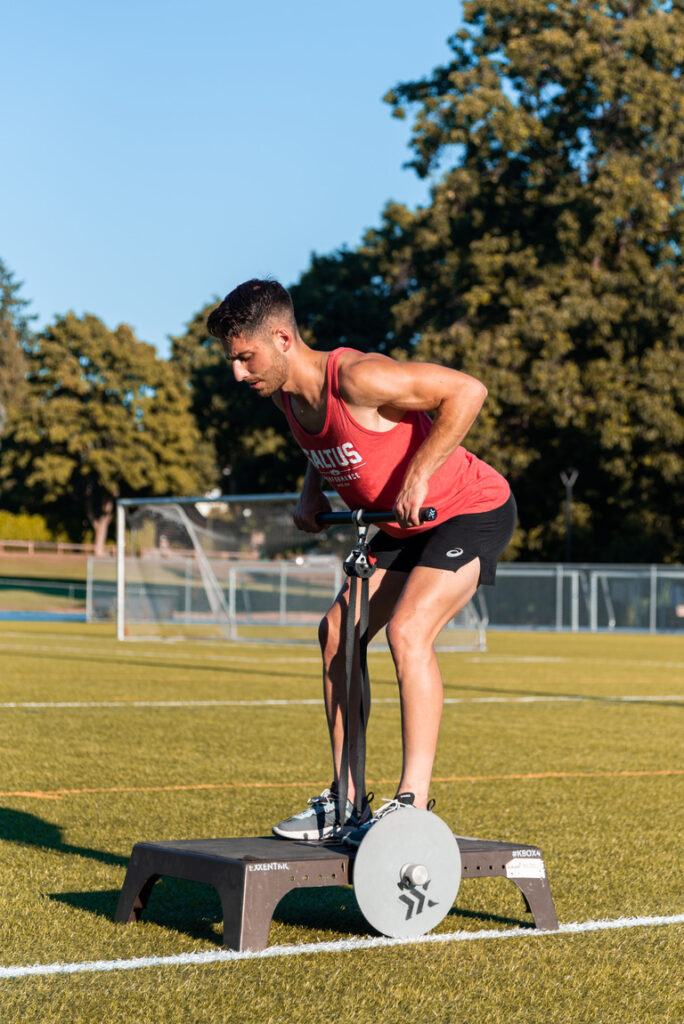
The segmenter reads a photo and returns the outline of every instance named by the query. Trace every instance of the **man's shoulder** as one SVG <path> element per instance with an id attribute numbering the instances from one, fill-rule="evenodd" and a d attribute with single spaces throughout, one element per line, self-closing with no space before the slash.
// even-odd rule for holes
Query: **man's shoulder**
<path id="1" fill-rule="evenodd" d="M 395 361 L 379 353 L 371 352 L 362 352 L 358 350 L 344 348 L 337 350 L 339 354 L 337 358 L 338 375 L 342 378 L 352 380 L 359 376 L 365 376 L 368 372 L 394 362 Z"/>
<path id="2" fill-rule="evenodd" d="M 337 378 L 339 394 L 348 406 L 355 407 L 377 409 L 392 402 L 393 393 L 391 386 L 398 363 L 389 357 L 378 353 L 365 353 L 352 350 L 348 350 L 340 354 L 337 372 Z"/>
<path id="3" fill-rule="evenodd" d="M 339 347 L 333 350 L 331 354 L 337 354 L 338 361 L 341 363 L 348 363 L 361 362 L 376 359 L 387 360 L 390 358 L 379 353 L 372 351 L 363 351 L 347 347 Z"/>

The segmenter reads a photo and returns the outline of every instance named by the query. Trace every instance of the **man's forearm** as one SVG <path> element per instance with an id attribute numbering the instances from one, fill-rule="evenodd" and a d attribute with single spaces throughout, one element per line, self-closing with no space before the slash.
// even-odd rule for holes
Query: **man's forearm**
<path id="1" fill-rule="evenodd" d="M 403 482 L 413 480 L 428 480 L 436 472 L 463 441 L 476 418 L 487 395 L 487 391 L 483 384 L 477 388 L 473 388 L 467 403 L 454 399 L 444 400 L 436 411 L 430 431 L 410 462 Z"/>
<path id="2" fill-rule="evenodd" d="M 409 463 L 395 504 L 398 520 L 403 525 L 419 525 L 419 511 L 427 495 L 429 479 L 458 447 L 464 439 L 477 416 L 487 394 L 486 388 L 481 384 L 476 388 L 472 388 L 465 402 L 462 395 L 457 399 L 445 399 L 437 410 L 429 433 Z"/>
<path id="3" fill-rule="evenodd" d="M 310 532 L 318 532 L 322 529 L 316 521 L 316 515 L 320 512 L 330 511 L 330 504 L 323 491 L 323 478 L 317 469 L 309 462 L 304 479 L 299 499 L 293 513 L 294 522 L 298 528 Z"/>
<path id="4" fill-rule="evenodd" d="M 322 493 L 324 489 L 324 479 L 318 470 L 309 461 L 302 485 L 301 494 L 302 498 L 316 497 Z"/>

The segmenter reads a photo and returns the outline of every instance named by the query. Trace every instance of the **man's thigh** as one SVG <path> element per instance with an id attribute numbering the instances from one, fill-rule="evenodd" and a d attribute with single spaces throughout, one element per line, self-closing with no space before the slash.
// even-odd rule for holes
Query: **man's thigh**
<path id="1" fill-rule="evenodd" d="M 439 569 L 418 565 L 409 573 L 390 613 L 391 624 L 399 630 L 411 630 L 411 635 L 431 643 L 443 627 L 466 606 L 477 590 L 480 574 L 480 559 L 476 558 L 454 571 Z"/>

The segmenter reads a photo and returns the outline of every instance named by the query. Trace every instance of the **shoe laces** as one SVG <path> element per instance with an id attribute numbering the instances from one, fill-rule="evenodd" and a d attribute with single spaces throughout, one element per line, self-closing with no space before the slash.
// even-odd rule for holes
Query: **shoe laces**
<path id="1" fill-rule="evenodd" d="M 386 799 L 386 801 L 374 815 L 374 819 L 378 819 L 397 810 L 411 805 L 405 803 L 395 798 L 390 799 Z"/>
<path id="2" fill-rule="evenodd" d="M 323 805 L 336 802 L 338 796 L 327 787 L 322 793 L 307 800 L 307 804 L 312 807 Z"/>
<path id="3" fill-rule="evenodd" d="M 314 807 L 320 805 L 326 805 L 332 803 L 337 803 L 339 800 L 337 789 L 332 786 L 323 790 L 322 793 L 307 800 L 308 805 Z M 369 807 L 375 795 L 371 790 L 365 795 L 364 800 L 362 813 Z M 347 798 L 347 807 L 353 806 L 353 802 Z"/>
<path id="4" fill-rule="evenodd" d="M 399 799 L 400 795 L 391 799 L 385 798 L 385 802 L 374 815 L 374 819 L 380 818 L 399 809 L 414 806 L 413 804 Z M 429 799 L 427 805 L 427 812 L 432 811 L 435 805 L 435 799 Z"/>

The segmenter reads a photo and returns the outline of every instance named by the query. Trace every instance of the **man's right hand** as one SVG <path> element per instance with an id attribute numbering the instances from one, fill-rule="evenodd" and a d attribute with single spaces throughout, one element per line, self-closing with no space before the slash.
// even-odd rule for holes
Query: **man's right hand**
<path id="1" fill-rule="evenodd" d="M 332 511 L 330 503 L 324 493 L 320 492 L 314 495 L 301 495 L 294 510 L 293 515 L 294 522 L 298 529 L 307 532 L 316 533 L 321 532 L 323 528 L 316 521 L 317 514 Z"/>

